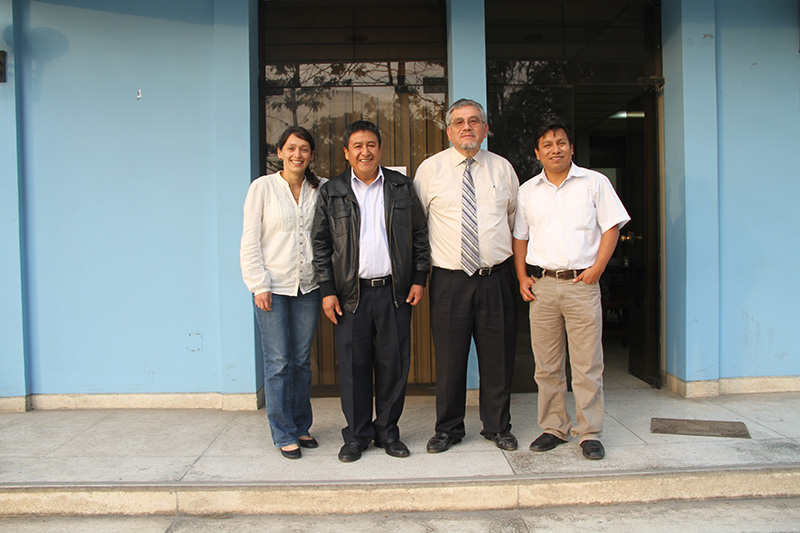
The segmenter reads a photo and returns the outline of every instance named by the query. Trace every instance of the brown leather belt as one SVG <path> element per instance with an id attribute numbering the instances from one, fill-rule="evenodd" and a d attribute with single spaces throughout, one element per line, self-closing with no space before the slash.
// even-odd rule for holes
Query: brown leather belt
<path id="1" fill-rule="evenodd" d="M 571 280 L 575 278 L 582 273 L 586 269 L 563 269 L 559 270 L 543 270 L 543 274 L 548 277 L 552 277 L 561 280 Z"/>
<path id="2" fill-rule="evenodd" d="M 359 280 L 361 286 L 372 287 L 372 288 L 381 287 L 391 284 L 392 280 L 391 275 L 380 278 L 367 279 L 361 278 Z"/>
<path id="3" fill-rule="evenodd" d="M 526 265 L 526 270 L 529 275 L 536 278 L 540 278 L 544 276 L 555 278 L 559 280 L 572 280 L 581 274 L 586 269 L 569 269 L 547 270 L 536 266 Z"/>

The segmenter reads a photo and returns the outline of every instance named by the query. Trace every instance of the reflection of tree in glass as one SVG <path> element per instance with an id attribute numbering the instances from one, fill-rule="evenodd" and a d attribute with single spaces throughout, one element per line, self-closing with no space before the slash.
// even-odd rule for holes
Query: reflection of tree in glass
<path id="1" fill-rule="evenodd" d="M 271 172 L 280 168 L 280 161 L 274 156 L 276 149 L 275 143 L 285 128 L 290 125 L 300 125 L 309 129 L 315 137 L 317 151 L 315 155 L 314 170 L 322 175 L 332 175 L 344 168 L 344 160 L 340 153 L 341 136 L 347 123 L 363 118 L 376 122 L 381 129 L 385 144 L 389 140 L 393 153 L 408 165 L 411 155 L 406 155 L 411 141 L 401 138 L 417 135 L 424 138 L 431 129 L 442 131 L 446 86 L 443 63 L 413 62 L 382 62 L 266 65 L 265 77 L 267 114 L 267 169 Z"/>
<path id="2" fill-rule="evenodd" d="M 291 114 L 291 122 L 284 125 L 302 125 L 312 113 L 318 112 L 325 104 L 323 96 L 329 97 L 329 90 L 341 87 L 396 87 L 399 92 L 405 92 L 434 103 L 436 98 L 427 98 L 423 88 L 431 80 L 441 80 L 444 74 L 444 67 L 442 63 L 413 61 L 409 62 L 338 63 L 277 65 L 267 65 L 265 75 L 266 86 L 284 88 L 284 99 L 274 101 L 270 105 L 273 110 L 287 109 Z M 300 112 L 304 107 L 305 115 Z"/>
<path id="3" fill-rule="evenodd" d="M 572 85 L 555 85 L 559 82 L 560 72 L 554 69 L 554 63 L 543 61 L 490 61 L 487 70 L 487 79 L 489 88 L 488 109 L 490 129 L 489 144 L 490 150 L 503 156 L 511 162 L 522 183 L 542 170 L 535 156 L 535 133 L 542 124 L 554 120 L 559 120 L 571 126 L 573 122 Z M 536 85 L 537 81 L 547 85 Z"/>

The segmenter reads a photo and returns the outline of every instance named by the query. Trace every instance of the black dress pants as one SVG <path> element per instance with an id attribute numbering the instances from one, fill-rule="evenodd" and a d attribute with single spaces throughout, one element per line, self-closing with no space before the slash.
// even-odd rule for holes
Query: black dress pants
<path id="1" fill-rule="evenodd" d="M 465 414 L 467 365 L 471 339 L 474 338 L 478 359 L 480 383 L 480 415 L 483 425 L 482 434 L 501 433 L 510 429 L 510 389 L 515 358 L 517 323 L 516 290 L 513 275 L 513 266 L 506 262 L 503 268 L 486 276 L 468 276 L 465 272 L 433 268 L 430 285 L 432 331 L 436 352 L 436 431 L 463 437 L 465 433 L 464 418 Z"/>
<path id="2" fill-rule="evenodd" d="M 381 442 L 391 439 L 399 439 L 398 421 L 403 409 L 410 363 L 410 330 L 411 306 L 403 301 L 397 309 L 393 302 L 391 285 L 376 288 L 361 286 L 359 305 L 355 313 L 344 311 L 336 328 L 336 335 L 341 403 L 347 425 L 342 431 L 344 442 L 357 442 L 365 448 L 373 440 Z M 373 421 L 373 375 L 374 377 L 375 417 Z"/>

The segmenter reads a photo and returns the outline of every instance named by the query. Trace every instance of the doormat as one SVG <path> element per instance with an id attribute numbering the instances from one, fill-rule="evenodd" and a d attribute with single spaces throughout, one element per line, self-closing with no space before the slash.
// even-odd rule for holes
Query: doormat
<path id="1" fill-rule="evenodd" d="M 651 433 L 673 434 L 699 436 L 704 436 L 751 439 L 746 425 L 742 422 L 679 419 L 660 418 L 651 418 Z"/>

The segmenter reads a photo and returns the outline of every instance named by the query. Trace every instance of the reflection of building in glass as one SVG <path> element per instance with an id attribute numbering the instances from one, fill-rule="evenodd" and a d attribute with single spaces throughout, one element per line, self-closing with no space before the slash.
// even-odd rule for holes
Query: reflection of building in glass
<path id="1" fill-rule="evenodd" d="M 583 166 L 610 166 L 589 163 L 590 137 L 595 137 L 597 148 L 609 137 L 625 139 L 626 121 L 607 122 L 607 117 L 626 109 L 643 94 L 662 85 L 659 11 L 652 2 L 593 3 L 589 2 L 554 4 L 508 0 L 486 0 L 486 39 L 488 107 L 492 129 L 489 148 L 512 161 L 522 182 L 539 172 L 540 167 L 534 156 L 531 138 L 542 123 L 557 119 L 573 126 L 579 144 L 576 148 L 576 160 Z M 513 8 L 514 18 L 506 16 Z"/>

